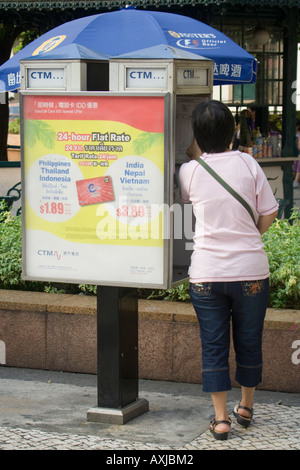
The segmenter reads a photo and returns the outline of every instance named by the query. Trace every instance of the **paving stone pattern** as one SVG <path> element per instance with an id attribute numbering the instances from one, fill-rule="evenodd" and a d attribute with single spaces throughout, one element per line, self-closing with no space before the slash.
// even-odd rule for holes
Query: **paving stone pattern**
<path id="1" fill-rule="evenodd" d="M 62 433 L 53 433 L 36 430 L 32 430 L 0 426 L 0 450 L 127 450 L 184 450 L 188 451 L 201 450 L 300 450 L 300 407 L 263 404 L 257 404 L 252 424 L 247 430 L 237 424 L 232 416 L 232 427 L 228 441 L 216 441 L 208 430 L 180 449 L 172 447 L 158 446 L 153 444 L 116 439 L 112 440 L 93 436 L 84 436 Z"/>
<path id="2" fill-rule="evenodd" d="M 208 431 L 203 434 L 186 446 L 187 449 L 200 449 L 213 450 L 217 449 L 240 450 L 300 450 L 300 408 L 287 406 L 258 404 L 255 407 L 255 412 L 251 426 L 246 429 L 237 424 L 233 416 L 230 436 L 227 441 L 217 441 L 212 437 L 210 432 Z"/>

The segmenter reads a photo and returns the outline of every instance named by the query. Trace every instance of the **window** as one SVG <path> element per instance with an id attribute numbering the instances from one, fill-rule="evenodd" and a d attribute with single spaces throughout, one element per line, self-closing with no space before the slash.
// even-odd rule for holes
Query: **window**
<path id="1" fill-rule="evenodd" d="M 215 97 L 233 106 L 244 106 L 251 102 L 255 101 L 259 106 L 267 106 L 278 107 L 282 106 L 283 94 L 283 38 L 282 29 L 273 27 L 266 28 L 270 34 L 269 42 L 263 46 L 257 46 L 254 42 L 253 38 L 255 30 L 255 26 L 237 25 L 227 25 L 215 28 L 220 30 L 226 35 L 246 50 L 258 60 L 257 80 L 255 84 L 245 84 L 222 87 L 213 87 L 220 90 L 214 90 Z"/>

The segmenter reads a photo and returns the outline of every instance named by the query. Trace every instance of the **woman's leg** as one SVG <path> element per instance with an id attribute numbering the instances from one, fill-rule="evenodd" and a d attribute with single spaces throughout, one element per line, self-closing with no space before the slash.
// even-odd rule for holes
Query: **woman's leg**
<path id="1" fill-rule="evenodd" d="M 240 402 L 240 406 L 246 407 L 250 409 L 252 409 L 254 404 L 254 399 L 255 387 L 241 387 L 242 393 L 242 397 Z M 248 418 L 250 418 L 250 412 L 242 408 L 240 408 L 238 412 L 242 416 Z"/>
<path id="2" fill-rule="evenodd" d="M 264 321 L 268 301 L 269 291 L 269 279 L 255 281 L 244 281 L 231 287 L 236 290 L 232 310 L 233 338 L 236 356 L 236 380 L 242 387 L 251 388 L 255 387 L 261 382 L 262 370 L 262 340 Z"/>
<path id="3" fill-rule="evenodd" d="M 251 419 L 252 415 L 251 411 L 254 404 L 254 395 L 256 386 L 261 382 L 262 370 L 262 339 L 264 320 L 268 302 L 269 290 L 269 279 L 257 281 L 244 281 L 236 285 L 235 300 L 233 303 L 232 315 L 233 323 L 233 337 L 236 354 L 236 361 L 237 365 L 236 372 L 236 380 L 241 386 L 242 395 L 238 412 L 240 416 Z M 249 410 L 242 408 L 247 407 Z"/>
<path id="4" fill-rule="evenodd" d="M 215 413 L 215 417 L 216 421 L 227 421 L 229 420 L 229 416 L 227 410 L 227 406 L 226 402 L 227 396 L 227 392 L 225 391 L 223 392 L 219 392 L 211 393 L 211 396 L 214 407 Z M 225 423 L 220 423 L 215 426 L 216 431 L 221 432 L 228 432 L 230 429 L 230 425 Z"/>
<path id="5" fill-rule="evenodd" d="M 224 289 L 224 283 L 200 283 L 198 284 L 191 284 L 190 289 L 191 301 L 194 307 L 199 322 L 202 353 L 202 377 L 203 391 L 211 393 L 227 391 L 231 389 L 231 385 L 229 373 L 230 325 L 231 308 L 230 303 L 227 298 L 223 293 Z"/>
<path id="6" fill-rule="evenodd" d="M 192 302 L 197 315 L 200 328 L 200 335 L 202 343 L 202 376 L 203 392 L 210 392 L 215 410 L 215 417 L 216 421 L 229 421 L 226 405 L 226 392 L 231 389 L 228 360 L 229 356 L 230 340 L 230 326 L 231 306 L 225 293 L 224 283 L 200 283 L 198 284 L 191 284 L 190 290 Z M 231 425 L 224 423 L 216 424 L 214 428 L 217 432 L 228 432 Z"/>

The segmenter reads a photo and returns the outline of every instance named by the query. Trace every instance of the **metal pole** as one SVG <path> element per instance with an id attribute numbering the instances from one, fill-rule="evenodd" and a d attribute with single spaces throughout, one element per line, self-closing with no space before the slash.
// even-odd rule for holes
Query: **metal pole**
<path id="1" fill-rule="evenodd" d="M 97 348 L 98 400 L 97 407 L 88 410 L 88 421 L 123 424 L 149 410 L 148 401 L 138 398 L 138 305 L 137 290 L 120 287 L 100 286 L 97 289 Z"/>

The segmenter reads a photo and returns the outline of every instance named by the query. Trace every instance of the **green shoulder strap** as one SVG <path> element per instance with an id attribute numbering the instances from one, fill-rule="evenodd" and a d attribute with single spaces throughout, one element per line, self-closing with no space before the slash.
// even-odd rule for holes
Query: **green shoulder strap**
<path id="1" fill-rule="evenodd" d="M 204 161 L 200 158 L 196 159 L 200 165 L 201 164 L 218 182 L 230 193 L 243 205 L 250 215 L 256 226 L 256 223 L 255 218 L 251 209 L 247 202 L 232 188 Z"/>

